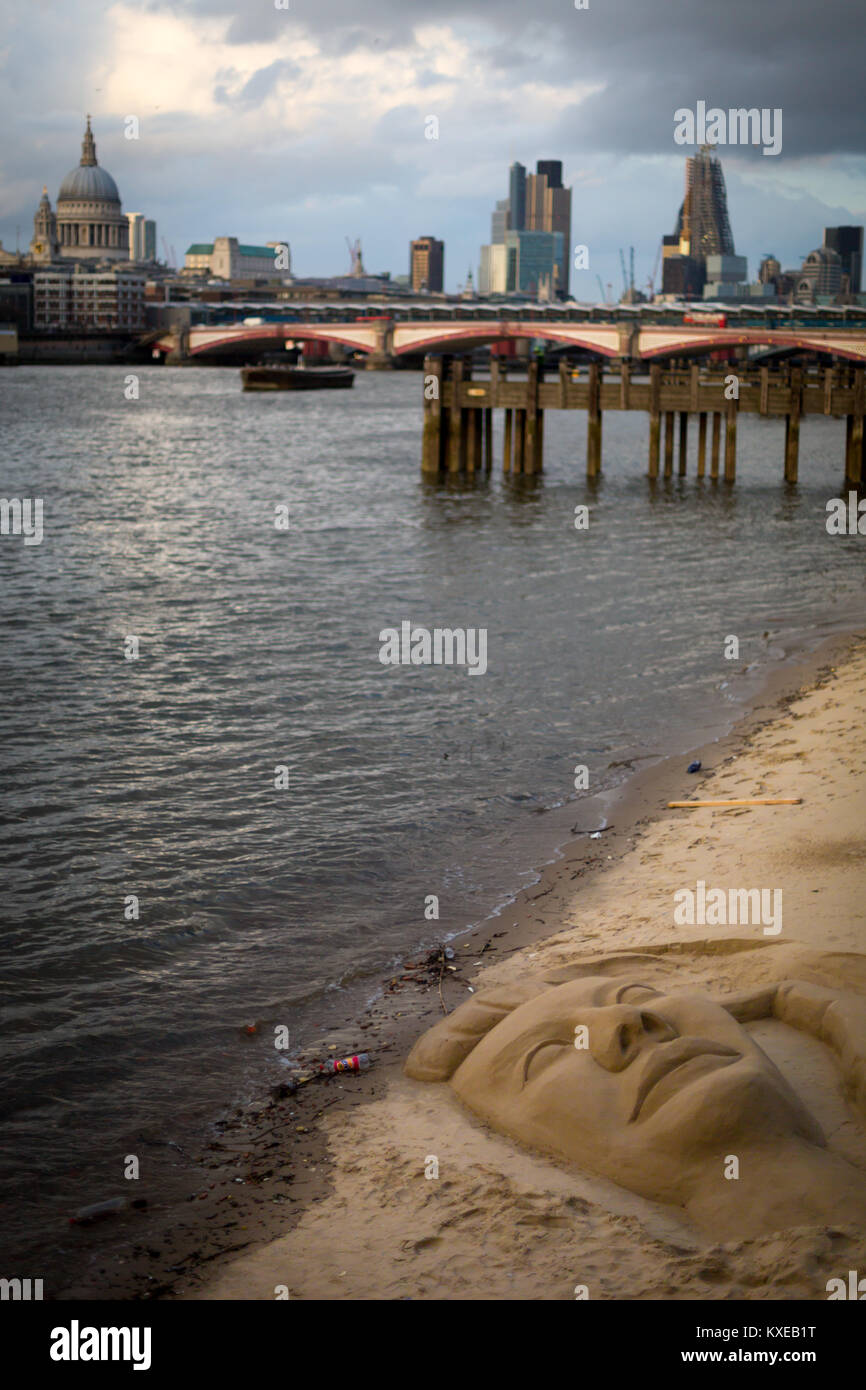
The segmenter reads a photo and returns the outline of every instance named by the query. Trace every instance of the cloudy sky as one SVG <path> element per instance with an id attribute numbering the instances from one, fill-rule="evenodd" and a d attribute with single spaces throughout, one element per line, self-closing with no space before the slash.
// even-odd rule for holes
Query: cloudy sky
<path id="1" fill-rule="evenodd" d="M 692 0 L 591 0 L 579 11 L 572 0 L 125 0 L 113 4 L 88 0 L 0 0 L 0 238 L 7 249 L 30 241 L 34 209 L 45 182 L 53 203 L 62 177 L 79 159 L 84 112 L 91 111 L 99 161 L 116 177 L 126 211 L 145 211 L 181 261 L 189 242 L 232 234 L 247 242 L 290 241 L 296 275 L 342 274 L 349 264 L 345 238 L 361 237 L 368 270 L 406 273 L 410 238 L 426 233 L 445 238 L 447 288 L 456 289 L 477 266 L 494 201 L 506 196 L 508 164 L 560 157 L 573 192 L 573 240 L 589 246 L 591 270 L 572 274 L 572 288 L 580 298 L 597 298 L 595 273 L 621 290 L 618 248 L 635 247 L 636 282 L 646 283 L 662 234 L 671 231 L 682 198 L 685 149 L 673 142 L 675 109 L 696 106 L 782 108 L 784 145 L 776 158 L 747 147 L 721 148 L 737 252 L 747 256 L 752 277 L 765 251 L 792 266 L 821 241 L 823 225 L 866 222 L 864 24 L 853 0 Z M 140 139 L 124 139 L 124 119 L 138 116 Z M 438 118 L 439 139 L 424 138 L 429 116 Z"/>

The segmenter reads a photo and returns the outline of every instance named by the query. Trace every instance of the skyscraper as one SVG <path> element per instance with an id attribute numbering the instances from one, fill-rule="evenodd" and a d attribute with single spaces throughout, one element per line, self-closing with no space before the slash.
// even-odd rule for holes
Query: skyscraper
<path id="1" fill-rule="evenodd" d="M 441 293 L 443 289 L 444 269 L 444 242 L 433 237 L 425 236 L 412 241 L 410 248 L 410 284 L 414 292 L 423 291 Z"/>
<path id="2" fill-rule="evenodd" d="M 126 217 L 129 224 L 129 260 L 136 262 L 156 261 L 156 222 L 145 218 L 142 213 L 127 213 Z"/>
<path id="3" fill-rule="evenodd" d="M 506 293 L 508 288 L 508 250 L 506 239 L 512 234 L 505 232 L 502 242 L 482 246 L 478 285 L 479 293 L 485 295 Z"/>
<path id="4" fill-rule="evenodd" d="M 679 211 L 674 237 L 664 237 L 662 292 L 669 294 L 688 295 L 701 294 L 707 279 L 707 257 L 735 257 L 735 247 L 728 216 L 725 181 L 720 161 L 705 145 L 696 155 L 686 159 L 685 196 Z"/>
<path id="5" fill-rule="evenodd" d="M 567 296 L 569 289 L 571 222 L 571 190 L 562 186 L 562 162 L 557 160 L 538 160 L 536 174 L 528 176 L 526 183 L 526 226 L 530 230 L 562 234 L 562 253 L 556 265 L 556 289 Z"/>
<path id="6" fill-rule="evenodd" d="M 126 217 L 129 225 L 129 257 L 131 261 L 140 261 L 144 259 L 144 214 L 137 213 L 127 213 Z"/>
<path id="7" fill-rule="evenodd" d="M 504 243 L 505 234 L 509 227 L 509 199 L 498 200 L 491 218 L 491 245 L 500 245 Z"/>
<path id="8" fill-rule="evenodd" d="M 509 173 L 509 230 L 520 230 L 526 227 L 526 168 L 516 161 L 511 167 Z"/>
<path id="9" fill-rule="evenodd" d="M 848 277 L 848 288 L 850 293 L 858 295 L 861 291 L 861 285 L 864 233 L 864 227 L 848 226 L 824 229 L 824 247 L 835 252 L 840 256 L 842 274 Z"/>
<path id="10" fill-rule="evenodd" d="M 506 257 L 505 268 L 507 292 L 515 292 L 547 299 L 552 299 L 559 268 L 563 258 L 562 234 L 536 229 L 523 229 L 507 232 L 505 240 Z"/>
<path id="11" fill-rule="evenodd" d="M 709 255 L 735 255 L 735 247 L 728 216 L 726 189 L 721 163 L 708 147 L 703 147 L 698 153 L 686 159 L 686 191 L 677 226 L 682 252 L 701 262 Z"/>
<path id="12" fill-rule="evenodd" d="M 509 198 L 498 202 L 491 218 L 491 245 L 482 247 L 479 286 L 481 293 L 519 292 L 545 295 L 551 298 L 568 294 L 569 285 L 571 223 L 571 190 L 562 187 L 562 161 L 540 160 L 535 174 L 527 175 L 526 168 L 517 161 L 509 169 Z M 496 248 L 506 247 L 505 255 Z"/>
<path id="13" fill-rule="evenodd" d="M 562 162 L 558 160 L 538 160 L 536 167 L 537 175 L 546 177 L 551 188 L 562 188 Z"/>

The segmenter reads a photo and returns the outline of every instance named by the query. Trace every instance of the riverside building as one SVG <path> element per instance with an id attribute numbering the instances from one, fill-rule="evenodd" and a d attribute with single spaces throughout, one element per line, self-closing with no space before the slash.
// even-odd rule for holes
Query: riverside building
<path id="1" fill-rule="evenodd" d="M 145 274 L 130 266 L 120 266 L 96 268 L 66 264 L 36 270 L 33 275 L 33 319 L 36 330 L 85 332 L 104 331 L 139 331 L 145 328 Z"/>
<path id="2" fill-rule="evenodd" d="M 213 279 L 230 280 L 256 278 L 289 278 L 291 274 L 291 256 L 288 242 L 273 241 L 263 245 L 240 244 L 236 237 L 216 237 L 212 243 L 193 243 L 187 250 L 182 274 L 187 275 L 206 275 Z"/>

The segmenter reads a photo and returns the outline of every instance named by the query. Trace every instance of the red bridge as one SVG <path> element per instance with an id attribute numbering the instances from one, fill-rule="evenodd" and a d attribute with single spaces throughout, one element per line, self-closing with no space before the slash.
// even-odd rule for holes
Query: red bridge
<path id="1" fill-rule="evenodd" d="M 355 321 L 312 323 L 271 323 L 198 327 L 168 332 L 157 339 L 155 349 L 174 361 L 235 355 L 242 344 L 256 351 L 285 342 L 331 342 L 384 362 L 407 355 L 422 355 L 438 351 L 457 352 L 477 346 L 528 339 L 579 349 L 601 358 L 646 360 L 704 354 L 742 345 L 813 352 L 860 362 L 866 361 L 866 331 L 862 329 L 778 329 L 676 325 L 646 327 L 629 322 L 609 325 L 544 319 L 445 321 L 401 321 L 361 318 Z"/>

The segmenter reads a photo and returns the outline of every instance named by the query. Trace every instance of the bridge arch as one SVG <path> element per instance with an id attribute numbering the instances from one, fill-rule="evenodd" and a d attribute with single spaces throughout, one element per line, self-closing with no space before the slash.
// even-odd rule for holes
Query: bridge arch
<path id="1" fill-rule="evenodd" d="M 353 350 L 369 353 L 380 351 L 384 335 L 382 325 L 360 320 L 356 323 L 265 323 L 258 325 L 235 325 L 193 326 L 188 331 L 188 351 L 190 358 L 208 355 L 219 356 L 221 351 L 235 351 L 242 345 L 261 347 L 280 344 L 285 341 L 320 341 L 333 342 Z M 172 332 L 159 339 L 155 346 L 161 351 L 167 353 L 177 348 L 177 334 Z"/>
<path id="2" fill-rule="evenodd" d="M 644 360 L 687 354 L 699 355 L 732 347 L 751 345 L 816 352 L 860 362 L 866 361 L 866 337 L 855 337 L 848 333 L 814 330 L 712 328 L 668 326 L 641 328 L 637 334 L 637 355 Z"/>
<path id="3" fill-rule="evenodd" d="M 485 345 L 501 341 L 535 339 L 572 346 L 610 358 L 619 356 L 622 350 L 622 339 L 619 327 L 568 323 L 559 324 L 545 320 L 501 320 L 497 321 L 430 323 L 426 322 L 395 323 L 393 331 L 393 351 L 396 356 L 428 353 L 438 348 L 456 349 L 463 345 Z"/>

